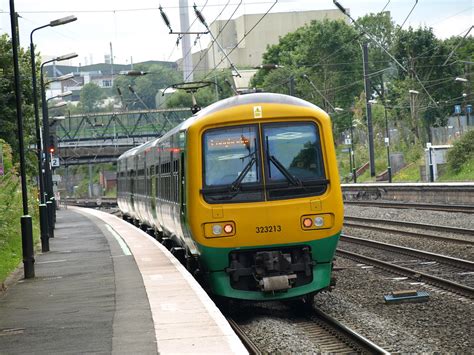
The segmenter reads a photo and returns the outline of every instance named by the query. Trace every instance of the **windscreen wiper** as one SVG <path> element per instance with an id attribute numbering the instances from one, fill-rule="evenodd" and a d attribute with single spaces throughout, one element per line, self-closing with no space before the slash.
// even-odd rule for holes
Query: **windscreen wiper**
<path id="1" fill-rule="evenodd" d="M 286 168 L 275 156 L 271 155 L 270 154 L 269 159 L 275 166 L 291 184 L 295 186 L 302 186 L 302 183 L 300 179 L 290 173 Z"/>
<path id="2" fill-rule="evenodd" d="M 248 162 L 242 171 L 239 175 L 230 185 L 230 189 L 233 191 L 238 191 L 240 188 L 241 184 L 243 180 L 256 162 L 255 152 L 251 154 L 252 156 L 251 160 Z"/>

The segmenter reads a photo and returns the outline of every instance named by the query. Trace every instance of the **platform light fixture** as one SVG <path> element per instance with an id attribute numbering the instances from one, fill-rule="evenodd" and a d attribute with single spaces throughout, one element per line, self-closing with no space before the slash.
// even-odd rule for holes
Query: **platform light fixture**
<path id="1" fill-rule="evenodd" d="M 38 176 L 40 192 L 40 202 L 39 206 L 40 218 L 41 242 L 43 252 L 49 251 L 49 239 L 47 221 L 48 220 L 45 201 L 45 177 L 43 173 L 42 157 L 43 153 L 43 144 L 41 134 L 39 112 L 39 108 L 37 88 L 36 68 L 35 57 L 35 46 L 33 40 L 33 36 L 36 31 L 48 27 L 54 27 L 66 24 L 77 20 L 76 16 L 72 15 L 51 21 L 47 24 L 34 28 L 30 34 L 30 52 L 32 76 L 32 89 L 34 108 L 37 153 L 38 167 Z"/>

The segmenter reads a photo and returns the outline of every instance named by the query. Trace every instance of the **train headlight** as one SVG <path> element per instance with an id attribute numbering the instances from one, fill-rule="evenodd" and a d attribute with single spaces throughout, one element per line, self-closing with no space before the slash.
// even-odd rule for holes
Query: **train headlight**
<path id="1" fill-rule="evenodd" d="M 329 229 L 333 227 L 335 222 L 335 218 L 334 214 L 330 213 L 324 213 L 326 214 L 309 215 L 305 215 L 301 217 L 300 221 L 302 229 L 307 231 L 325 229 Z"/>
<path id="2" fill-rule="evenodd" d="M 315 216 L 314 223 L 317 228 L 318 227 L 322 227 L 324 224 L 324 218 L 320 216 L 316 217 Z"/>
<path id="3" fill-rule="evenodd" d="M 232 224 L 226 224 L 224 227 L 224 232 L 227 234 L 231 234 L 233 232 L 233 228 Z"/>
<path id="4" fill-rule="evenodd" d="M 304 218 L 303 221 L 303 225 L 305 228 L 309 228 L 311 227 L 313 223 L 311 218 Z"/>
<path id="5" fill-rule="evenodd" d="M 212 226 L 212 233 L 217 236 L 222 234 L 222 226 L 217 224 Z"/>
<path id="6" fill-rule="evenodd" d="M 204 227 L 204 234 L 205 238 L 215 238 L 230 237 L 236 235 L 236 227 L 235 222 L 231 221 L 225 221 L 223 222 L 217 222 L 205 223 L 203 227 Z"/>

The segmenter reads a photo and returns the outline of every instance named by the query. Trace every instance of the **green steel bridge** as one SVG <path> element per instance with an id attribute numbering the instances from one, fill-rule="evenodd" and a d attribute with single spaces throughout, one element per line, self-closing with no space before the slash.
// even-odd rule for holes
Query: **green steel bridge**
<path id="1" fill-rule="evenodd" d="M 61 120 L 53 121 L 51 125 L 51 133 L 55 140 L 56 150 L 61 166 L 85 164 L 116 161 L 117 157 L 130 148 L 161 136 L 175 126 L 192 115 L 190 108 L 175 108 L 173 109 L 159 109 L 124 111 L 101 113 L 93 113 L 67 116 Z"/>

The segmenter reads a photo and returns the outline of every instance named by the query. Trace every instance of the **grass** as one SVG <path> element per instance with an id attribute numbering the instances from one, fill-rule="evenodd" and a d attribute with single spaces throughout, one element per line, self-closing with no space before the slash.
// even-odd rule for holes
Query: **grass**
<path id="1" fill-rule="evenodd" d="M 466 162 L 458 173 L 456 173 L 450 170 L 446 171 L 443 175 L 439 177 L 438 181 L 440 182 L 455 181 L 474 181 L 474 157 L 473 157 Z"/>
<path id="2" fill-rule="evenodd" d="M 415 162 L 410 164 L 409 164 L 405 167 L 396 173 L 393 177 L 393 182 L 420 182 L 421 180 L 420 174 L 420 170 L 419 166 L 422 164 L 419 162 Z"/>
<path id="3" fill-rule="evenodd" d="M 7 174 L 6 176 L 0 178 L 0 286 L 9 274 L 16 268 L 17 268 L 22 260 L 22 253 L 21 230 L 20 219 L 23 214 L 22 205 L 22 200 L 19 179 L 16 175 Z M 29 195 L 29 212 L 32 218 L 33 228 L 33 235 L 35 246 L 39 241 L 39 222 L 38 224 L 39 215 L 37 207 L 38 204 L 34 202 L 35 191 L 30 188 Z"/>

